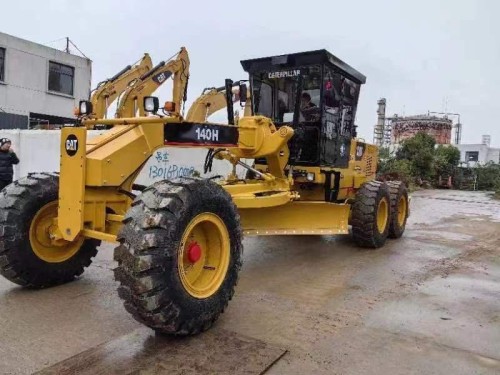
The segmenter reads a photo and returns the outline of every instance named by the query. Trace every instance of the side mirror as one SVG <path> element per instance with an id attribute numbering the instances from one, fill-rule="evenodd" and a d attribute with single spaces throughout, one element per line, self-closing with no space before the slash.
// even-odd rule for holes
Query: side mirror
<path id="1" fill-rule="evenodd" d="M 245 83 L 240 83 L 239 85 L 239 89 L 240 105 L 243 106 L 244 106 L 244 102 L 245 104 L 247 100 L 247 93 L 248 89 Z"/>
<path id="2" fill-rule="evenodd" d="M 150 96 L 145 96 L 143 100 L 143 103 L 145 112 L 153 113 L 154 114 L 158 111 L 159 107 L 159 101 L 158 97 Z"/>
<path id="3" fill-rule="evenodd" d="M 81 116 L 86 116 L 92 114 L 93 111 L 93 107 L 91 102 L 90 101 L 82 100 L 79 103 L 78 111 L 78 115 Z"/>

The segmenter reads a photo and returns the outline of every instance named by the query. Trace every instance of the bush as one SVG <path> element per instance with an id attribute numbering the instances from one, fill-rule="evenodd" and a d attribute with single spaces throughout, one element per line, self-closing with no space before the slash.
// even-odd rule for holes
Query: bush
<path id="1" fill-rule="evenodd" d="M 437 184 L 440 179 L 446 182 L 451 175 L 455 187 L 461 189 L 471 189 L 493 191 L 500 197 L 500 164 L 491 163 L 473 168 L 459 168 L 460 152 L 457 148 L 451 145 L 440 145 L 436 148 L 434 138 L 422 132 L 402 142 L 396 154 L 390 154 L 389 149 L 383 147 L 379 151 L 378 178 L 382 180 L 393 180 L 397 179 L 405 182 L 409 187 L 414 183 L 420 186 L 428 185 L 432 180 Z"/>
<path id="2" fill-rule="evenodd" d="M 451 145 L 439 145 L 436 149 L 434 138 L 424 132 L 420 132 L 413 137 L 402 142 L 401 146 L 395 155 L 390 155 L 388 148 L 380 148 L 379 155 L 378 175 L 382 180 L 398 179 L 402 180 L 409 186 L 413 183 L 422 186 L 430 186 L 434 180 L 437 184 L 440 178 L 447 182 L 449 177 L 454 175 L 460 160 L 460 151 L 455 147 Z"/>
<path id="3" fill-rule="evenodd" d="M 480 190 L 498 191 L 500 187 L 500 164 L 489 163 L 483 166 L 479 166 L 476 168 L 477 176 L 477 189 Z"/>
<path id="4" fill-rule="evenodd" d="M 394 158 L 390 158 L 379 163 L 379 169 L 378 173 L 381 180 L 399 180 L 404 182 L 407 186 L 411 183 L 412 179 L 412 167 L 411 163 L 407 160 L 399 160 Z"/>

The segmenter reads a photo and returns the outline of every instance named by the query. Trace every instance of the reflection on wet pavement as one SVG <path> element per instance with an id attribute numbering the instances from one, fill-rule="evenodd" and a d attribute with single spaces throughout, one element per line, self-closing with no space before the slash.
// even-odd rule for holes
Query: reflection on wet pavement
<path id="1" fill-rule="evenodd" d="M 45 369 L 45 373 L 77 373 L 100 374 L 129 373 L 143 374 L 212 373 L 321 374 L 447 374 L 500 374 L 500 202 L 487 193 L 439 190 L 428 190 L 413 193 L 411 215 L 404 238 L 389 241 L 383 248 L 374 251 L 357 248 L 349 237 L 312 236 L 245 238 L 244 262 L 235 296 L 213 329 L 195 338 L 175 339 L 154 336 L 153 332 L 134 321 L 124 309 L 117 295 L 113 274 L 112 246 L 102 246 L 96 260 L 80 280 L 60 287 L 39 291 L 23 290 L 0 277 L 0 374 L 28 374 Z"/>
<path id="2" fill-rule="evenodd" d="M 156 335 L 146 328 L 140 328 L 132 333 L 86 351 L 37 373 L 41 375 L 67 375 L 71 374 L 92 375 L 163 374 L 261 374 L 287 352 L 285 350 L 265 344 L 261 341 L 244 337 L 221 329 L 215 329 L 201 336 L 189 338 L 175 338 Z"/>

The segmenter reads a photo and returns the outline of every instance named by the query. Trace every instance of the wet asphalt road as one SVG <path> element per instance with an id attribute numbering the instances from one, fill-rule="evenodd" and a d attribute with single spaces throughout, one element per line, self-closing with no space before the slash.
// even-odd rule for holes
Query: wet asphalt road
<path id="1" fill-rule="evenodd" d="M 235 297 L 214 328 L 208 333 L 188 340 L 172 340 L 154 336 L 126 313 L 116 293 L 111 246 L 102 246 L 96 260 L 80 280 L 60 287 L 39 291 L 24 290 L 0 278 L 0 374 L 27 374 L 46 369 L 73 356 L 80 369 L 92 369 L 91 373 L 173 373 L 172 369 L 182 369 L 182 373 L 233 372 L 287 374 L 499 374 L 500 370 L 500 203 L 485 193 L 440 190 L 413 193 L 412 214 L 403 239 L 389 241 L 385 247 L 376 251 L 357 249 L 348 237 L 287 237 L 249 238 L 245 240 L 244 264 Z M 52 367 L 52 373 L 59 373 L 63 367 Z"/>

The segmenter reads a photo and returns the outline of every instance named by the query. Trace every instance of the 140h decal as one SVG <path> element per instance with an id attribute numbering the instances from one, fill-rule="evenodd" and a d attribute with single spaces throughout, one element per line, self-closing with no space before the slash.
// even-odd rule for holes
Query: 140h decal
<path id="1" fill-rule="evenodd" d="M 197 127 L 196 130 L 197 140 L 207 141 L 211 142 L 212 141 L 218 142 L 219 138 L 219 129 L 201 128 Z"/>
<path id="2" fill-rule="evenodd" d="M 195 144 L 213 146 L 238 146 L 238 131 L 237 127 L 229 125 L 209 124 L 185 123 L 180 124 L 165 124 L 164 128 L 165 144 Z"/>

